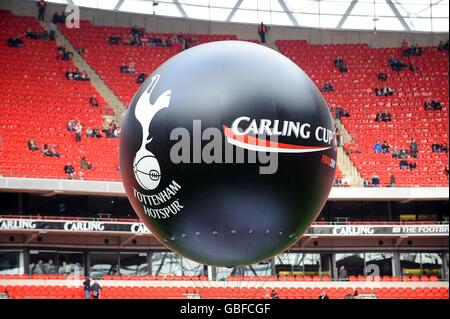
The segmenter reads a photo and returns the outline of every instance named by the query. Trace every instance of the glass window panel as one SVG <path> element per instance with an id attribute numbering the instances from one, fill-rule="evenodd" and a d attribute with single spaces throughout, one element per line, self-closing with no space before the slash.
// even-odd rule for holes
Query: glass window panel
<path id="1" fill-rule="evenodd" d="M 258 10 L 277 11 L 283 11 L 283 9 L 279 3 L 279 1 L 277 0 L 258 0 Z"/>
<path id="2" fill-rule="evenodd" d="M 221 21 L 225 21 L 228 17 L 231 12 L 231 9 L 215 8 L 210 8 L 210 19 L 212 20 Z"/>
<path id="3" fill-rule="evenodd" d="M 119 275 L 118 260 L 118 253 L 100 252 L 90 252 L 90 276 L 94 278 L 101 278 L 105 275 Z"/>
<path id="4" fill-rule="evenodd" d="M 351 13 L 352 16 L 374 16 L 374 7 L 373 3 L 366 3 L 358 2 L 354 7 Z"/>
<path id="5" fill-rule="evenodd" d="M 166 16 L 181 17 L 182 15 L 178 8 L 174 5 L 172 4 L 168 4 L 159 2 L 158 6 L 155 7 L 155 14 L 160 15 Z"/>
<path id="6" fill-rule="evenodd" d="M 417 276 L 421 275 L 420 254 L 421 253 L 409 252 L 407 253 L 400 253 L 400 262 L 401 274 L 404 276 L 413 276 L 413 275 Z"/>
<path id="7" fill-rule="evenodd" d="M 433 28 L 432 26 L 434 32 L 449 32 L 449 20 L 441 19 L 434 19 L 432 20 L 433 26 Z"/>
<path id="8" fill-rule="evenodd" d="M 292 24 L 292 23 L 287 14 L 283 13 L 276 12 L 272 12 L 271 15 L 271 24 L 280 25 L 287 25 L 291 26 Z"/>
<path id="9" fill-rule="evenodd" d="M 184 258 L 183 257 L 181 261 L 182 263 L 182 274 L 185 276 L 195 277 L 203 275 L 207 275 L 204 272 L 204 265 L 188 259 Z"/>
<path id="10" fill-rule="evenodd" d="M 278 24 L 274 22 L 273 23 L 273 19 L 272 15 L 275 14 L 268 11 L 258 11 L 257 14 L 257 18 L 259 22 L 263 22 L 267 25 Z"/>
<path id="11" fill-rule="evenodd" d="M 119 0 L 111 0 L 107 1 L 95 0 L 73 0 L 73 3 L 78 6 L 102 9 L 111 10 L 115 7 Z"/>
<path id="12" fill-rule="evenodd" d="M 139 276 L 147 276 L 148 272 L 147 253 L 144 252 L 138 253 L 120 253 L 120 274 L 128 276 L 132 275 Z"/>
<path id="13" fill-rule="evenodd" d="M 285 0 L 286 3 L 291 12 L 301 12 L 306 13 L 304 12 L 314 13 L 318 13 L 318 1 L 306 0 L 300 0 L 302 1 L 296 0 Z"/>
<path id="14" fill-rule="evenodd" d="M 323 14 L 344 14 L 348 8 L 351 2 L 350 0 L 348 3 L 329 1 L 321 1 L 320 4 L 320 13 Z"/>
<path id="15" fill-rule="evenodd" d="M 186 4 L 190 4 L 202 6 L 208 6 L 209 4 L 209 0 L 179 0 L 180 3 Z"/>
<path id="16" fill-rule="evenodd" d="M 412 30 L 419 31 L 431 31 L 431 19 L 419 18 L 416 18 L 412 19 L 408 19 L 406 20 L 409 25 L 411 26 Z"/>
<path id="17" fill-rule="evenodd" d="M 377 276 L 393 276 L 393 253 L 373 252 L 375 253 L 365 253 L 366 275 Z M 371 272 L 374 267 L 377 271 Z M 375 267 L 371 266 L 371 265 L 375 265 Z"/>
<path id="18" fill-rule="evenodd" d="M 253 0 L 243 0 L 239 8 L 242 9 L 249 9 L 256 10 L 257 8 L 257 1 Z"/>
<path id="19" fill-rule="evenodd" d="M 342 28 L 344 29 L 348 29 L 369 30 L 373 30 L 374 26 L 373 16 L 367 17 L 359 17 L 349 16 L 345 22 Z"/>
<path id="20" fill-rule="evenodd" d="M 252 276 L 264 277 L 271 276 L 272 274 L 272 267 L 270 261 L 265 261 L 267 262 L 263 262 L 256 264 L 251 265 L 244 268 L 244 276 Z"/>
<path id="21" fill-rule="evenodd" d="M 233 8 L 236 4 L 238 0 L 210 0 L 210 6 L 213 7 L 218 7 Z"/>
<path id="22" fill-rule="evenodd" d="M 57 273 L 66 275 L 70 274 L 79 275 L 84 275 L 84 257 L 82 252 L 58 252 L 58 258 Z"/>
<path id="23" fill-rule="evenodd" d="M 153 252 L 151 260 L 152 260 L 152 275 L 155 276 L 161 275 L 165 276 L 167 275 L 178 276 L 182 276 L 182 271 L 181 256 L 178 255 L 172 252 Z"/>
<path id="24" fill-rule="evenodd" d="M 124 2 L 120 8 L 120 11 L 124 11 L 140 13 L 145 13 L 152 14 L 153 12 L 153 7 L 152 2 L 141 1 L 135 0 L 128 0 Z M 156 7 L 155 6 L 155 11 L 159 6 L 161 3 Z"/>
<path id="25" fill-rule="evenodd" d="M 30 250 L 30 262 L 29 266 L 30 274 L 57 274 L 57 266 L 55 263 L 57 256 L 57 251 L 34 250 Z"/>
<path id="26" fill-rule="evenodd" d="M 361 253 L 336 253 L 335 255 L 336 265 L 337 271 L 339 275 L 339 279 L 347 279 L 343 270 L 347 271 L 346 272 L 347 276 L 355 276 L 364 275 L 364 255 Z"/>
<path id="27" fill-rule="evenodd" d="M 23 272 L 23 267 L 21 267 L 20 262 L 21 255 L 23 255 L 23 252 L 19 251 L 0 251 L 0 274 L 22 274 Z"/>
<path id="28" fill-rule="evenodd" d="M 398 18 L 390 18 L 382 17 L 378 17 L 377 16 L 378 20 L 376 23 L 377 30 L 405 30 L 405 29 L 401 23 Z"/>
<path id="29" fill-rule="evenodd" d="M 216 277 L 215 279 L 218 281 L 226 281 L 229 276 L 231 276 L 232 272 L 233 272 L 234 268 L 220 267 L 215 267 L 215 271 Z"/>
<path id="30" fill-rule="evenodd" d="M 440 278 L 444 277 L 443 276 L 443 267 L 442 254 L 436 253 L 421 253 L 421 259 L 423 275 L 430 276 L 436 276 Z"/>
<path id="31" fill-rule="evenodd" d="M 320 23 L 320 27 L 323 28 L 336 28 L 342 17 L 341 16 L 323 15 L 321 17 Z"/>
<path id="32" fill-rule="evenodd" d="M 187 5 L 183 5 L 183 8 L 188 16 L 188 17 L 196 19 L 209 19 L 209 8 L 207 7 L 193 6 Z"/>
<path id="33" fill-rule="evenodd" d="M 394 17 L 395 15 L 395 14 L 392 10 L 389 5 L 384 2 L 385 3 L 376 3 L 375 6 L 375 10 L 376 16 L 390 16 Z"/>
<path id="34" fill-rule="evenodd" d="M 297 21 L 300 26 L 309 27 L 319 27 L 319 17 L 318 15 L 308 14 L 294 14 L 295 17 Z"/>
<path id="35" fill-rule="evenodd" d="M 252 23 L 259 23 L 258 20 L 257 11 L 245 10 L 237 10 L 235 14 L 231 20 L 233 22 Z"/>
<path id="36" fill-rule="evenodd" d="M 396 5 L 396 7 L 401 15 L 402 16 L 406 16 L 415 17 L 417 13 L 421 12 L 419 11 L 428 10 L 429 8 L 429 6 L 421 4 L 420 5 L 414 4 L 399 4 L 401 5 Z"/>
<path id="37" fill-rule="evenodd" d="M 432 7 L 432 17 L 434 18 L 438 18 L 442 17 L 445 18 L 449 18 L 449 5 L 436 5 Z M 448 23 L 448 20 L 447 21 Z"/>

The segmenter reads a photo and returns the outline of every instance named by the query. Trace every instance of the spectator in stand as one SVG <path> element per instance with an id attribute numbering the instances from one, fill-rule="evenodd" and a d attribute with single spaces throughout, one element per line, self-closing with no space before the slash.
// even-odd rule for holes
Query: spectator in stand
<path id="1" fill-rule="evenodd" d="M 119 35 L 115 34 L 111 35 L 108 39 L 108 44 L 110 44 L 119 45 L 121 42 L 121 37 Z"/>
<path id="2" fill-rule="evenodd" d="M 383 96 L 383 90 L 380 88 L 375 88 L 375 92 L 376 96 Z"/>
<path id="3" fill-rule="evenodd" d="M 398 146 L 395 146 L 392 152 L 392 157 L 396 159 L 398 159 L 400 155 L 400 153 L 397 147 Z"/>
<path id="4" fill-rule="evenodd" d="M 404 158 L 402 158 L 399 163 L 400 170 L 408 169 L 409 168 L 409 164 L 407 160 Z"/>
<path id="5" fill-rule="evenodd" d="M 448 39 L 445 43 L 442 41 L 441 40 L 438 46 L 438 50 L 441 51 L 445 50 L 449 50 L 449 42 Z"/>
<path id="6" fill-rule="evenodd" d="M 449 165 L 447 164 L 444 169 L 444 172 L 447 176 L 448 178 L 449 174 Z"/>
<path id="7" fill-rule="evenodd" d="M 137 35 L 139 35 L 139 29 L 137 25 L 135 25 L 131 27 L 130 34 L 134 36 Z"/>
<path id="8" fill-rule="evenodd" d="M 348 278 L 347 271 L 344 266 L 345 265 L 342 265 L 339 270 L 338 275 L 338 280 L 347 280 Z"/>
<path id="9" fill-rule="evenodd" d="M 318 299 L 329 299 L 329 298 L 325 291 L 322 291 L 322 292 L 319 297 Z"/>
<path id="10" fill-rule="evenodd" d="M 445 143 L 441 145 L 440 146 L 438 153 L 443 152 L 447 154 L 448 154 L 448 148 L 447 143 Z"/>
<path id="11" fill-rule="evenodd" d="M 342 187 L 343 185 L 342 180 L 340 178 L 336 178 L 334 182 L 334 186 L 338 187 Z"/>
<path id="12" fill-rule="evenodd" d="M 395 93 L 394 92 L 387 84 L 383 89 L 383 96 L 391 96 Z"/>
<path id="13" fill-rule="evenodd" d="M 399 153 L 399 158 L 404 159 L 406 159 L 408 156 L 408 154 L 405 148 L 403 147 L 402 147 Z"/>
<path id="14" fill-rule="evenodd" d="M 84 180 L 85 178 L 84 179 L 84 175 L 83 171 L 80 170 L 78 174 L 78 179 L 80 180 Z"/>
<path id="15" fill-rule="evenodd" d="M 409 147 L 411 157 L 416 158 L 417 158 L 418 154 L 418 145 L 414 138 L 412 138 Z"/>
<path id="16" fill-rule="evenodd" d="M 280 299 L 279 294 L 273 289 L 272 288 L 271 295 L 271 299 Z"/>
<path id="17" fill-rule="evenodd" d="M 73 166 L 72 166 L 70 162 L 68 162 L 64 167 L 64 172 L 69 175 L 68 176 L 69 179 L 73 179 L 74 178 L 75 170 Z"/>
<path id="18" fill-rule="evenodd" d="M 432 107 L 432 101 L 433 100 L 429 99 L 428 100 L 424 102 L 424 110 L 427 111 L 434 109 Z"/>
<path id="19" fill-rule="evenodd" d="M 417 167 L 417 166 L 416 162 L 411 162 L 407 164 L 409 165 L 408 166 L 411 171 Z"/>
<path id="20" fill-rule="evenodd" d="M 408 68 L 411 72 L 415 72 L 419 70 L 419 68 L 410 61 L 409 63 L 408 61 Z"/>
<path id="21" fill-rule="evenodd" d="M 37 34 L 36 34 L 32 31 L 31 27 L 28 27 L 26 33 L 25 31 L 25 36 L 30 39 L 35 39 L 37 38 Z"/>
<path id="22" fill-rule="evenodd" d="M 396 183 L 395 177 L 393 173 L 390 173 L 390 182 L 389 186 L 391 187 L 395 187 Z"/>
<path id="23" fill-rule="evenodd" d="M 261 43 L 266 43 L 266 33 L 269 31 L 263 22 L 261 22 L 258 27 L 258 33 L 260 37 Z"/>
<path id="24" fill-rule="evenodd" d="M 75 130 L 75 126 L 76 122 L 75 119 L 70 119 L 67 124 L 67 129 L 69 132 L 73 132 Z"/>
<path id="25" fill-rule="evenodd" d="M 374 173 L 371 178 L 372 180 L 372 187 L 379 187 L 380 185 L 380 180 L 379 176 L 375 173 Z"/>
<path id="26" fill-rule="evenodd" d="M 39 148 L 36 143 L 33 137 L 31 137 L 28 142 L 28 149 L 32 151 L 40 150 L 39 149 Z"/>
<path id="27" fill-rule="evenodd" d="M 390 153 L 390 148 L 391 148 L 390 144 L 388 144 L 386 140 L 385 140 L 381 146 L 382 150 L 382 153 L 386 154 Z"/>
<path id="28" fill-rule="evenodd" d="M 382 146 L 379 140 L 377 140 L 375 144 L 373 146 L 374 152 L 377 154 L 379 154 L 383 152 Z"/>
<path id="29" fill-rule="evenodd" d="M 87 129 L 86 127 L 85 135 L 86 133 L 86 137 L 94 137 L 93 132 L 93 131 L 89 126 Z"/>
<path id="30" fill-rule="evenodd" d="M 135 67 L 135 66 L 134 62 L 129 62 L 128 68 L 126 69 L 128 69 L 128 73 L 132 74 L 136 72 Z"/>
<path id="31" fill-rule="evenodd" d="M 433 110 L 442 110 L 442 107 L 440 102 L 436 100 L 433 99 L 431 102 L 432 111 Z"/>
<path id="32" fill-rule="evenodd" d="M 342 146 L 342 137 L 339 129 L 336 127 L 335 131 L 336 141 L 337 146 L 340 147 Z"/>
<path id="33" fill-rule="evenodd" d="M 90 299 L 91 293 L 91 278 L 86 278 L 86 279 L 83 283 L 83 287 L 85 294 L 85 299 Z"/>
<path id="34" fill-rule="evenodd" d="M 63 261 L 61 266 L 59 267 L 58 272 L 59 274 L 63 274 L 66 275 L 70 273 L 70 269 L 65 261 Z"/>
<path id="35" fill-rule="evenodd" d="M 409 47 L 408 43 L 406 39 L 404 39 L 401 44 L 402 53 L 404 56 L 408 54 L 409 52 Z"/>
<path id="36" fill-rule="evenodd" d="M 387 80 L 388 76 L 388 75 L 384 70 L 383 68 L 380 72 L 379 74 L 378 72 L 378 81 L 382 82 Z"/>
<path id="37" fill-rule="evenodd" d="M 81 72 L 80 80 L 85 81 L 90 81 L 90 79 L 86 71 L 82 71 L 84 72 Z"/>
<path id="38" fill-rule="evenodd" d="M 50 259 L 47 264 L 46 267 L 46 273 L 49 274 L 56 274 L 56 268 L 54 264 L 52 259 Z"/>
<path id="39" fill-rule="evenodd" d="M 144 82 L 146 77 L 146 74 L 142 72 L 142 73 L 139 74 L 137 78 L 137 84 L 140 84 Z"/>
<path id="40" fill-rule="evenodd" d="M 334 92 L 335 90 L 334 91 L 334 86 L 328 81 L 327 80 L 321 90 L 321 92 Z"/>
<path id="41" fill-rule="evenodd" d="M 77 122 L 75 126 L 75 138 L 76 142 L 81 142 L 82 136 L 82 126 L 80 122 Z"/>
<path id="42" fill-rule="evenodd" d="M 44 156 L 55 157 L 60 157 L 60 154 L 57 152 L 56 147 L 57 146 L 53 145 L 44 144 L 43 150 L 43 154 Z"/>
<path id="43" fill-rule="evenodd" d="M 98 107 L 99 105 L 99 103 L 96 97 L 96 95 L 94 95 L 90 97 L 89 102 L 89 106 L 94 107 Z"/>
<path id="44" fill-rule="evenodd" d="M 122 63 L 120 66 L 120 72 L 123 73 L 128 73 L 128 68 L 125 63 Z"/>
<path id="45" fill-rule="evenodd" d="M 389 66 L 391 66 L 392 70 L 398 72 L 403 70 L 406 66 L 403 62 L 395 58 L 391 57 L 390 57 L 388 61 Z"/>
<path id="46" fill-rule="evenodd" d="M 46 5 L 46 1 L 42 0 L 39 0 L 38 4 L 37 2 L 38 12 L 38 20 L 40 21 L 44 21 L 45 19 L 45 13 Z"/>
<path id="47" fill-rule="evenodd" d="M 439 152 L 440 150 L 441 145 L 437 143 L 433 143 L 432 146 L 432 152 Z"/>
<path id="48" fill-rule="evenodd" d="M 100 138 L 102 137 L 101 133 L 98 128 L 94 128 L 93 131 L 92 135 L 94 136 L 92 137 Z"/>
<path id="49" fill-rule="evenodd" d="M 100 298 L 100 294 L 101 290 L 102 289 L 97 280 L 94 280 L 94 284 L 91 287 L 92 296 L 94 299 L 98 299 Z"/>
<path id="50" fill-rule="evenodd" d="M 336 66 L 341 73 L 349 71 L 347 66 L 343 60 L 342 57 L 338 56 L 334 61 L 335 66 Z"/>
<path id="51" fill-rule="evenodd" d="M 81 158 L 80 165 L 81 169 L 86 170 L 88 170 L 93 169 L 93 165 L 92 162 L 88 162 L 85 155 Z"/>
<path id="52" fill-rule="evenodd" d="M 24 44 L 20 37 L 21 36 L 16 36 L 18 37 L 11 37 L 7 39 L 7 46 L 10 47 L 18 48 L 23 47 Z"/>
<path id="53" fill-rule="evenodd" d="M 113 133 L 112 137 L 116 138 L 120 137 L 121 131 L 121 129 L 122 128 L 118 127 L 113 131 Z"/>

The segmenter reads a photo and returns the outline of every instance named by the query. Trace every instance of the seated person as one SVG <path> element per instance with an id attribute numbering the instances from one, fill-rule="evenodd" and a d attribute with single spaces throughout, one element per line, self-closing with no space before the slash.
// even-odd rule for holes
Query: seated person
<path id="1" fill-rule="evenodd" d="M 24 45 L 23 41 L 19 38 L 21 37 L 11 37 L 7 39 L 7 43 L 8 47 L 20 48 L 21 47 Z"/>
<path id="2" fill-rule="evenodd" d="M 399 158 L 400 153 L 398 149 L 396 148 L 398 147 L 394 147 L 394 148 L 392 152 L 392 157 L 395 158 Z"/>
<path id="3" fill-rule="evenodd" d="M 402 147 L 399 153 L 399 156 L 397 157 L 404 159 L 408 157 L 408 154 L 405 148 L 403 147 Z"/>
<path id="4" fill-rule="evenodd" d="M 375 88 L 375 92 L 376 96 L 383 96 L 384 94 L 383 95 L 383 90 L 380 88 Z"/>
<path id="5" fill-rule="evenodd" d="M 129 73 L 128 70 L 128 68 L 123 62 L 120 67 L 120 72 L 123 73 Z"/>
<path id="6" fill-rule="evenodd" d="M 377 140 L 373 147 L 375 153 L 378 154 L 382 153 L 383 151 L 382 146 L 379 140 Z"/>
<path id="7" fill-rule="evenodd" d="M 436 100 L 432 100 L 431 105 L 432 109 L 435 110 L 442 110 L 442 107 L 440 102 Z"/>
<path id="8" fill-rule="evenodd" d="M 81 169 L 86 170 L 88 170 L 93 169 L 93 165 L 92 162 L 88 162 L 85 156 L 84 155 L 81 159 L 80 165 Z"/>
<path id="9" fill-rule="evenodd" d="M 69 161 L 64 167 L 64 172 L 67 174 L 69 179 L 73 179 L 75 173 L 75 169 L 74 168 Z"/>
<path id="10" fill-rule="evenodd" d="M 31 137 L 28 142 L 28 149 L 32 151 L 40 150 L 39 149 L 39 148 L 36 143 L 33 137 Z"/>
<path id="11" fill-rule="evenodd" d="M 86 137 L 94 137 L 93 134 L 93 130 L 89 127 L 87 128 L 86 129 Z"/>
<path id="12" fill-rule="evenodd" d="M 447 154 L 448 154 L 448 148 L 447 143 L 443 143 L 445 144 L 440 145 L 438 152 L 438 153 L 443 152 Z"/>
<path id="13" fill-rule="evenodd" d="M 391 146 L 386 142 L 388 141 L 384 141 L 382 145 L 381 144 L 382 151 L 384 154 L 389 153 L 390 153 L 390 150 Z"/>
<path id="14" fill-rule="evenodd" d="M 144 82 L 146 77 L 145 73 L 140 73 L 137 78 L 137 84 L 140 84 Z"/>
<path id="15" fill-rule="evenodd" d="M 100 133 L 99 129 L 95 128 L 93 130 L 93 137 L 100 138 L 102 137 L 101 132 Z"/>
<path id="16" fill-rule="evenodd" d="M 427 100 L 429 101 L 425 101 L 424 104 L 424 109 L 425 111 L 432 110 L 433 110 L 432 105 L 432 104 L 431 100 Z"/>
<path id="17" fill-rule="evenodd" d="M 375 117 L 375 121 L 377 122 L 381 121 L 381 113 L 377 113 Z"/>
<path id="18" fill-rule="evenodd" d="M 328 80 L 324 85 L 321 90 L 323 92 L 334 92 L 334 87 L 331 83 L 330 84 Z"/>
<path id="19" fill-rule="evenodd" d="M 400 170 L 409 169 L 409 164 L 405 158 L 402 158 L 399 163 L 400 169 Z"/>
<path id="20" fill-rule="evenodd" d="M 381 120 L 384 122 L 388 122 L 392 120 L 391 118 L 391 114 L 389 112 L 385 111 L 382 113 L 381 114 Z"/>
<path id="21" fill-rule="evenodd" d="M 383 95 L 386 96 L 391 96 L 395 93 L 394 92 L 390 87 L 386 85 L 383 90 Z"/>
<path id="22" fill-rule="evenodd" d="M 387 73 L 386 73 L 382 70 L 378 75 L 378 81 L 386 81 L 388 77 Z"/>
<path id="23" fill-rule="evenodd" d="M 439 152 L 441 148 L 441 145 L 437 143 L 433 143 L 432 146 L 432 152 Z"/>
<path id="24" fill-rule="evenodd" d="M 375 187 L 379 187 L 380 185 L 380 179 L 378 175 L 374 173 L 372 176 L 372 186 Z"/>
<path id="25" fill-rule="evenodd" d="M 94 95 L 90 97 L 89 102 L 89 106 L 94 107 L 94 106 L 97 107 L 99 106 L 99 103 L 95 95 Z"/>
<path id="26" fill-rule="evenodd" d="M 82 71 L 79 79 L 83 81 L 89 81 L 90 79 L 86 72 L 87 71 L 83 71 L 83 73 Z"/>

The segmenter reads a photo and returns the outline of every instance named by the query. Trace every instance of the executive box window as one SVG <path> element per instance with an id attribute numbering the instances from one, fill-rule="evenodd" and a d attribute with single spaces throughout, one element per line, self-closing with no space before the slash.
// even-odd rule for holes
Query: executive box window
<path id="1" fill-rule="evenodd" d="M 115 253 L 107 252 L 91 252 L 89 256 L 90 260 L 90 267 L 89 272 L 91 277 L 96 278 L 100 278 L 106 275 L 119 275 L 119 257 L 118 253 L 114 252 Z"/>
<path id="2" fill-rule="evenodd" d="M 172 252 L 153 252 L 151 260 L 152 265 L 151 266 L 153 276 L 163 275 L 182 276 L 182 267 L 181 256 L 178 255 Z"/>
<path id="3" fill-rule="evenodd" d="M 330 275 L 330 271 L 331 255 L 328 253 L 287 253 L 275 257 L 275 269 L 277 274 L 282 276 L 285 275 L 310 276 L 315 276 Z"/>
<path id="4" fill-rule="evenodd" d="M 23 251 L 15 251 L 4 250 L 0 251 L 0 274 L 23 274 Z"/>
<path id="5" fill-rule="evenodd" d="M 442 253 L 428 252 L 408 252 L 406 253 L 400 253 L 400 263 L 402 271 L 402 275 L 411 276 L 419 276 L 423 275 L 428 276 L 436 276 L 440 278 L 445 278 L 443 263 L 443 257 L 444 257 Z"/>
<path id="6" fill-rule="evenodd" d="M 372 252 L 370 253 L 365 253 L 365 272 L 366 276 L 393 276 L 393 253 L 387 252 Z"/>
<path id="7" fill-rule="evenodd" d="M 68 251 L 58 251 L 57 256 L 57 269 L 58 274 L 62 274 L 66 275 L 70 274 L 79 275 L 84 275 L 84 257 L 82 252 Z"/>
<path id="8" fill-rule="evenodd" d="M 137 253 L 120 253 L 120 274 L 128 276 L 132 275 L 139 276 L 147 276 L 149 271 L 148 267 L 147 258 L 147 252 L 139 252 Z"/>
<path id="9" fill-rule="evenodd" d="M 56 263 L 57 255 L 57 251 L 43 250 L 30 250 L 29 255 L 29 271 L 31 275 L 52 274 L 58 274 L 58 267 Z"/>

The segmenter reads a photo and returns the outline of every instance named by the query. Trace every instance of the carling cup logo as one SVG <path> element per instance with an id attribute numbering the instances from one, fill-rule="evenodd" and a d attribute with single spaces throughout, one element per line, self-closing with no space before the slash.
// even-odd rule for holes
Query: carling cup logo
<path id="1" fill-rule="evenodd" d="M 135 117 L 140 124 L 142 129 L 142 141 L 140 149 L 136 153 L 133 163 L 133 169 L 136 180 L 143 189 L 148 190 L 152 190 L 158 187 L 161 179 L 161 171 L 159 163 L 154 154 L 146 149 L 146 146 L 153 140 L 149 136 L 149 127 L 152 120 L 156 113 L 162 109 L 169 107 L 170 102 L 171 90 L 168 90 L 161 94 L 153 104 L 150 102 L 150 98 L 153 91 L 160 78 L 160 75 L 154 75 L 149 86 L 140 97 L 135 108 Z"/>

